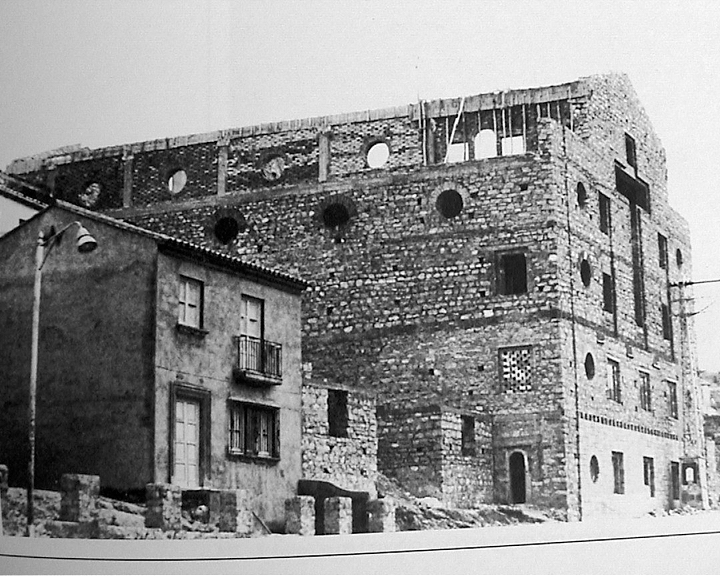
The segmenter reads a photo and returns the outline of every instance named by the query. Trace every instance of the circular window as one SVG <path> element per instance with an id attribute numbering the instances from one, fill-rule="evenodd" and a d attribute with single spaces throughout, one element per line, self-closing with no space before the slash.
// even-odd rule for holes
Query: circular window
<path id="1" fill-rule="evenodd" d="M 220 243 L 227 244 L 234 240 L 237 236 L 240 230 L 240 226 L 235 218 L 228 216 L 220 218 L 215 224 L 214 231 L 215 236 Z"/>
<path id="2" fill-rule="evenodd" d="M 179 169 L 171 173 L 168 180 L 168 189 L 172 194 L 176 194 L 180 192 L 185 186 L 187 182 L 187 176 L 185 170 Z"/>
<path id="3" fill-rule="evenodd" d="M 276 181 L 282 176 L 286 167 L 284 158 L 281 156 L 274 156 L 265 162 L 262 168 L 262 176 L 268 181 Z"/>
<path id="4" fill-rule="evenodd" d="M 587 192 L 585 187 L 583 183 L 579 182 L 577 185 L 577 199 L 578 205 L 582 208 L 586 207 L 587 201 Z"/>
<path id="5" fill-rule="evenodd" d="M 96 182 L 92 182 L 86 186 L 85 190 L 79 195 L 79 199 L 82 204 L 87 207 L 91 207 L 95 205 L 97 201 L 102 190 L 102 188 L 100 184 Z"/>
<path id="6" fill-rule="evenodd" d="M 350 213 L 345 205 L 336 202 L 329 205 L 325 208 L 322 214 L 323 223 L 329 228 L 336 228 L 345 225 L 350 219 Z"/>
<path id="7" fill-rule="evenodd" d="M 592 380 L 595 375 L 595 364 L 594 359 L 591 353 L 587 353 L 585 359 L 584 363 L 585 373 L 588 380 Z"/>
<path id="8" fill-rule="evenodd" d="M 591 282 L 592 274 L 590 263 L 587 259 L 583 259 L 580 264 L 580 270 L 582 282 L 585 287 L 589 287 Z"/>
<path id="9" fill-rule="evenodd" d="M 390 153 L 389 146 L 384 142 L 380 141 L 373 144 L 368 150 L 366 158 L 367 164 L 370 168 L 378 168 L 383 166 L 388 161 Z"/>
<path id="10" fill-rule="evenodd" d="M 445 218 L 453 218 L 459 215 L 463 208 L 463 198 L 456 190 L 445 190 L 437 197 L 436 204 L 437 209 Z"/>
<path id="11" fill-rule="evenodd" d="M 683 256 L 682 251 L 678 248 L 676 251 L 676 262 L 678 267 L 682 267 L 683 263 Z"/>
<path id="12" fill-rule="evenodd" d="M 590 476 L 593 483 L 597 482 L 599 475 L 599 463 L 597 458 L 594 454 L 590 460 Z"/>

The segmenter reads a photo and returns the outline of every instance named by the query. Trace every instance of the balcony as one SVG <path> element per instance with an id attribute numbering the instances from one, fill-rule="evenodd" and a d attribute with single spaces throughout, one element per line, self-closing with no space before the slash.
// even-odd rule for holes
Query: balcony
<path id="1" fill-rule="evenodd" d="M 234 382 L 247 384 L 253 386 L 280 385 L 282 381 L 282 344 L 244 335 L 234 337 L 234 344 L 236 348 L 236 364 L 233 369 Z"/>

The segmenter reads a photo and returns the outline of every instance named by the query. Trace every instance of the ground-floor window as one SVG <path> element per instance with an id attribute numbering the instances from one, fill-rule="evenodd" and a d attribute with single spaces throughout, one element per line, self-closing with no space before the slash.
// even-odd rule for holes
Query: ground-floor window
<path id="1" fill-rule="evenodd" d="M 229 452 L 234 455 L 242 455 L 272 458 L 279 458 L 279 409 L 272 407 L 233 401 L 229 407 Z"/>
<path id="2" fill-rule="evenodd" d="M 671 487 L 672 499 L 676 500 L 680 500 L 680 469 L 679 462 L 671 462 L 671 470 L 670 474 L 671 478 Z"/>
<path id="3" fill-rule="evenodd" d="M 614 493 L 619 494 L 624 494 L 624 471 L 623 452 L 612 452 L 612 459 L 614 479 Z"/>
<path id="4" fill-rule="evenodd" d="M 643 457 L 644 484 L 649 487 L 650 491 L 650 496 L 653 497 L 655 496 L 655 490 L 654 467 L 654 459 L 650 457 Z"/>

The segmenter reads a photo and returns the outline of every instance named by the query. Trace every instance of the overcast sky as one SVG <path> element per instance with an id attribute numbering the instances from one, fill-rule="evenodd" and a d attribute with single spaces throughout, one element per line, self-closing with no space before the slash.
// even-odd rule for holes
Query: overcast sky
<path id="1" fill-rule="evenodd" d="M 720 2 L 705 1 L 485 1 L 331 2 L 127 1 L 35 1 L 5 0 L 0 3 L 0 169 L 15 158 L 78 142 L 91 148 L 281 120 L 406 104 L 419 100 L 562 83 L 590 74 L 612 71 L 627 72 L 667 151 L 670 203 L 690 222 L 693 244 L 693 280 L 720 279 L 717 152 L 720 148 L 720 83 L 717 66 L 720 61 Z M 700 368 L 720 371 L 720 283 L 695 287 L 699 346 Z"/>

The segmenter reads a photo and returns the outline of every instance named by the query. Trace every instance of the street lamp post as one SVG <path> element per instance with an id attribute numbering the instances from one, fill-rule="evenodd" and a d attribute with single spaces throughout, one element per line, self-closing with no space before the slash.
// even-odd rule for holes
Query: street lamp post
<path id="1" fill-rule="evenodd" d="M 35 443 L 36 421 L 36 404 L 38 361 L 39 324 L 42 274 L 43 266 L 51 250 L 60 240 L 65 232 L 72 226 L 78 226 L 76 242 L 76 248 L 81 253 L 87 253 L 93 251 L 97 246 L 97 242 L 88 231 L 80 222 L 74 221 L 57 232 L 52 229 L 46 233 L 41 229 L 38 235 L 35 259 L 34 294 L 33 307 L 31 351 L 31 366 L 29 400 L 29 469 L 29 478 L 27 494 L 27 517 L 26 536 L 34 536 L 34 505 L 33 501 L 35 476 Z"/>

